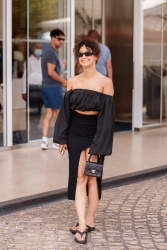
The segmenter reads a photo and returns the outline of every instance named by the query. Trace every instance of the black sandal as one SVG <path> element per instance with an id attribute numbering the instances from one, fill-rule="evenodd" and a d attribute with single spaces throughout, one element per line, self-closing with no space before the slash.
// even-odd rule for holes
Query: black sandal
<path id="1" fill-rule="evenodd" d="M 86 235 L 84 240 L 78 240 L 75 236 L 74 238 L 76 243 L 82 244 L 86 244 L 87 242 L 87 232 L 88 234 L 87 230 L 86 230 L 82 232 L 81 232 L 78 230 L 75 232 L 78 233 L 81 235 L 81 239 L 85 233 L 85 235 Z"/>
<path id="2" fill-rule="evenodd" d="M 76 234 L 77 232 L 77 230 L 70 228 L 70 232 L 73 234 Z M 74 226 L 77 227 L 79 226 L 79 223 L 78 223 Z"/>
<path id="3" fill-rule="evenodd" d="M 94 231 L 95 231 L 95 227 L 91 227 L 87 225 L 86 224 L 87 229 L 86 229 L 88 233 Z M 77 230 L 70 228 L 70 232 L 73 234 L 76 234 L 77 232 Z M 74 226 L 77 227 L 79 226 L 79 223 L 78 223 Z"/>
<path id="4" fill-rule="evenodd" d="M 88 233 L 92 231 L 95 231 L 95 227 L 91 227 L 87 225 L 86 224 L 87 230 Z"/>

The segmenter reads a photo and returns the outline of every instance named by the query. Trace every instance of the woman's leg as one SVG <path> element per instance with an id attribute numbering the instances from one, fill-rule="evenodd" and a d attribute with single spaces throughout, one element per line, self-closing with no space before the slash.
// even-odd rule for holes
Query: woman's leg
<path id="1" fill-rule="evenodd" d="M 97 181 L 95 177 L 89 177 L 88 180 L 88 207 L 85 219 L 86 223 L 86 225 L 93 227 L 94 227 L 94 220 L 98 205 L 99 201 L 99 197 L 98 190 Z"/>
<path id="2" fill-rule="evenodd" d="M 82 232 L 86 230 L 85 215 L 86 197 L 86 190 L 87 178 L 84 174 L 86 159 L 86 157 L 85 150 L 81 152 L 78 168 L 78 174 L 76 187 L 75 202 L 76 209 L 78 217 L 79 225 L 77 229 Z M 81 236 L 81 235 L 77 233 L 76 233 L 75 237 L 79 240 L 84 240 L 86 235 L 83 235 L 82 239 Z"/>
<path id="3" fill-rule="evenodd" d="M 98 190 L 97 180 L 96 177 L 88 177 L 88 207 L 85 219 L 86 223 L 86 225 L 93 227 L 94 227 L 94 223 L 95 213 L 96 213 L 99 201 L 99 197 Z M 97 158 L 96 156 L 92 156 L 91 159 L 91 161 L 97 162 Z"/>

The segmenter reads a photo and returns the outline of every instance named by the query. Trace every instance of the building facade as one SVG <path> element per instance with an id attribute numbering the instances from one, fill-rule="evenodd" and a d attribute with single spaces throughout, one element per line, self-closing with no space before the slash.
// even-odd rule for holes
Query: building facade
<path id="1" fill-rule="evenodd" d="M 113 79 L 115 91 L 116 126 L 121 127 L 121 130 L 128 129 L 132 130 L 167 125 L 167 49 L 166 45 L 167 39 L 167 0 L 66 0 L 0 0 L 0 147 L 24 143 L 41 139 L 42 129 L 42 122 L 45 112 L 40 93 L 40 85 L 38 89 L 31 89 L 27 79 L 26 88 L 26 93 L 27 97 L 26 101 L 22 98 L 23 80 L 23 73 L 25 69 L 28 73 L 28 64 L 31 53 L 31 47 L 33 43 L 37 42 L 41 43 L 43 50 L 47 47 L 50 41 L 49 33 L 52 28 L 59 28 L 63 30 L 66 36 L 65 44 L 59 51 L 59 57 L 61 62 L 62 72 L 62 77 L 68 80 L 69 77 L 74 75 L 75 61 L 72 51 L 75 43 L 86 36 L 87 32 L 91 29 L 97 29 L 101 35 L 101 42 L 107 45 L 110 49 L 112 55 L 113 75 Z M 54 124 L 52 124 L 49 136 L 53 135 Z"/>

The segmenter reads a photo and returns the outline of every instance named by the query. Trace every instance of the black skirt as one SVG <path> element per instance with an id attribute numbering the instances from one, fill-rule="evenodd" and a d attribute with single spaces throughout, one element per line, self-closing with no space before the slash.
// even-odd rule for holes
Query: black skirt
<path id="1" fill-rule="evenodd" d="M 96 133 L 97 128 L 98 114 L 96 115 L 85 115 L 75 112 L 74 112 L 72 116 L 72 117 L 69 130 L 68 135 L 67 145 L 69 154 L 69 171 L 68 192 L 68 199 L 73 200 L 75 200 L 76 184 L 78 173 L 78 166 L 81 153 L 84 149 L 89 148 Z M 101 182 L 102 178 L 97 178 L 98 187 L 99 199 L 101 198 Z"/>

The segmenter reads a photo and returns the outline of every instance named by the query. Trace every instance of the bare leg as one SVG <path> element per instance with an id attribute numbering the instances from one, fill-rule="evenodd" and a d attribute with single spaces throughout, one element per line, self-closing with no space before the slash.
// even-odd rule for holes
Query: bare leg
<path id="1" fill-rule="evenodd" d="M 44 137 L 48 137 L 48 132 L 49 134 L 51 120 L 55 112 L 54 122 L 55 121 L 56 122 L 57 117 L 60 110 L 60 109 L 53 110 L 50 108 L 46 108 L 46 114 L 43 121 L 43 135 Z"/>
<path id="2" fill-rule="evenodd" d="M 98 189 L 97 180 L 95 177 L 88 177 L 88 207 L 85 219 L 86 223 L 86 225 L 93 227 L 94 227 L 94 221 L 95 213 L 96 213 L 99 201 Z M 97 158 L 94 156 L 92 156 L 91 159 L 91 161 L 97 162 Z"/>
<path id="3" fill-rule="evenodd" d="M 97 181 L 95 177 L 89 177 L 88 180 L 88 207 L 85 219 L 86 223 L 86 225 L 93 227 L 94 227 L 94 222 L 95 214 L 97 210 L 98 204 L 99 203 L 98 190 Z"/>
<path id="4" fill-rule="evenodd" d="M 59 113 L 60 109 L 56 109 L 55 112 L 54 122 L 56 123 L 57 117 Z"/>
<path id="5" fill-rule="evenodd" d="M 79 223 L 79 225 L 78 230 L 82 232 L 86 230 L 85 215 L 86 197 L 86 188 L 87 178 L 84 174 L 86 159 L 85 151 L 82 151 L 80 158 L 78 169 L 78 173 L 76 189 L 75 200 L 75 204 L 78 217 Z M 84 240 L 85 236 L 84 234 L 82 238 L 81 239 L 81 235 L 77 233 L 75 237 L 79 240 Z"/>
<path id="6" fill-rule="evenodd" d="M 48 137 L 48 135 L 50 127 L 50 123 L 53 116 L 54 112 L 51 108 L 46 108 L 46 112 L 43 122 L 43 135 L 44 137 Z"/>

